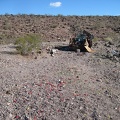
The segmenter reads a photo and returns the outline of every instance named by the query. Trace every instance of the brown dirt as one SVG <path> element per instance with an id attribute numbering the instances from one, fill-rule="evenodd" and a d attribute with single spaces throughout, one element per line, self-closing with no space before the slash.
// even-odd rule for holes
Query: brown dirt
<path id="1" fill-rule="evenodd" d="M 107 38 L 112 39 L 120 34 L 120 16 L 64 16 L 60 15 L 56 16 L 48 15 L 27 15 L 23 14 L 13 15 L 5 14 L 7 15 L 0 15 L 0 44 L 11 43 L 13 43 L 16 39 L 17 38 L 23 36 L 27 34 L 36 34 L 40 36 L 42 41 L 54 41 L 58 40 L 61 41 L 65 41 L 67 40 L 75 34 L 77 34 L 81 31 L 85 30 L 89 32 L 94 35 L 95 39 Z"/>
<path id="2" fill-rule="evenodd" d="M 71 51 L 67 50 L 67 47 L 61 47 L 67 45 L 67 42 L 63 43 L 51 43 L 51 45 L 60 45 L 58 52 L 53 57 L 45 51 L 35 59 L 32 57 L 23 57 L 15 53 L 15 49 L 13 45 L 0 45 L 0 107 L 0 119 L 3 120 L 119 120 L 120 116 L 120 65 L 119 63 L 120 59 L 119 54 L 113 55 L 114 50 L 119 50 L 117 46 L 103 41 L 99 42 L 95 43 L 93 47 L 96 52 L 94 53 L 78 53 Z M 46 46 L 50 43 L 45 43 Z"/>

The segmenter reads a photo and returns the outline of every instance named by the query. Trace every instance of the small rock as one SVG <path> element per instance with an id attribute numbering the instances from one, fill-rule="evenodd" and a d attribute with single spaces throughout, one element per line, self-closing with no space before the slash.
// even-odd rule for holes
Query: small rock
<path id="1" fill-rule="evenodd" d="M 103 82 L 101 80 L 97 79 L 96 81 L 99 82 Z"/>
<path id="2" fill-rule="evenodd" d="M 107 43 L 106 42 L 104 46 L 109 47 L 111 46 Z"/>
<path id="3" fill-rule="evenodd" d="M 119 62 L 119 57 L 118 59 L 115 55 L 114 58 L 114 60 L 118 62 Z"/>
<path id="4" fill-rule="evenodd" d="M 79 76 L 76 76 L 76 78 L 79 78 Z"/>
<path id="5" fill-rule="evenodd" d="M 75 50 L 78 52 L 76 53 L 80 53 L 81 52 L 80 49 Z"/>
<path id="6" fill-rule="evenodd" d="M 35 56 L 34 59 L 37 59 L 37 56 Z"/>
<path id="7" fill-rule="evenodd" d="M 6 94 L 10 94 L 10 90 L 8 90 L 7 89 Z"/>
<path id="8" fill-rule="evenodd" d="M 84 107 L 80 106 L 80 110 L 84 109 L 82 108 Z"/>
<path id="9" fill-rule="evenodd" d="M 59 83 L 61 83 L 61 80 L 59 78 Z"/>
<path id="10" fill-rule="evenodd" d="M 25 116 L 24 120 L 30 120 Z"/>
<path id="11" fill-rule="evenodd" d="M 42 53 L 41 50 L 37 50 L 39 51 L 36 53 L 41 54 Z"/>
<path id="12" fill-rule="evenodd" d="M 119 51 L 115 50 L 112 51 L 113 56 L 120 57 L 120 55 Z"/>
<path id="13" fill-rule="evenodd" d="M 57 49 L 51 49 L 50 52 L 51 56 L 55 56 L 53 54 L 57 53 Z"/>
<path id="14" fill-rule="evenodd" d="M 14 117 L 13 116 L 10 112 L 9 117 L 10 118 Z"/>
<path id="15" fill-rule="evenodd" d="M 109 45 L 113 45 L 115 44 L 111 41 L 109 41 L 108 43 Z"/>

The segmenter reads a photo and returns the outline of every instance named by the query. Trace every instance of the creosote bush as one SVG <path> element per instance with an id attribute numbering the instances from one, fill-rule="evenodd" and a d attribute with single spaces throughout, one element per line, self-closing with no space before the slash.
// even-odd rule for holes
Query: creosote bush
<path id="1" fill-rule="evenodd" d="M 15 45 L 17 45 L 16 50 L 17 48 L 18 53 L 20 53 L 22 55 L 28 55 L 32 53 L 32 51 L 36 51 L 37 52 L 40 48 L 42 43 L 40 37 L 37 35 L 26 35 L 22 37 L 20 37 L 15 41 Z"/>

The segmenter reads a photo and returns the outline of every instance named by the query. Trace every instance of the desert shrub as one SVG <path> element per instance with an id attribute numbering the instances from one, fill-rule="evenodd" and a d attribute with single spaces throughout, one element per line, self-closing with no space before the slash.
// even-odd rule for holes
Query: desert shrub
<path id="1" fill-rule="evenodd" d="M 112 41 L 112 38 L 111 37 L 107 37 L 103 39 L 106 41 Z"/>
<path id="2" fill-rule="evenodd" d="M 50 24 L 50 28 L 56 28 L 58 26 L 55 24 L 51 25 Z"/>
<path id="3" fill-rule="evenodd" d="M 100 40 L 96 37 L 93 37 L 95 38 L 91 41 L 96 42 Z"/>
<path id="4" fill-rule="evenodd" d="M 22 55 L 27 55 L 31 54 L 32 51 L 38 51 L 36 50 L 40 49 L 41 45 L 41 40 L 39 36 L 35 35 L 26 35 L 22 37 L 20 37 L 15 41 L 15 45 L 17 45 L 16 49 L 17 49 L 18 52 Z"/>

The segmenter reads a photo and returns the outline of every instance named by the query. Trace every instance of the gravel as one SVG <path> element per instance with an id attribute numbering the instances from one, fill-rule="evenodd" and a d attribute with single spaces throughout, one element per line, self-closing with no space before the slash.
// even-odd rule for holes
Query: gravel
<path id="1" fill-rule="evenodd" d="M 120 58 L 117 55 L 117 60 L 112 57 L 106 57 L 106 50 L 109 51 L 107 54 L 112 52 L 110 51 L 115 49 L 119 50 L 114 44 L 109 44 L 108 48 L 102 40 L 93 46 L 96 52 L 94 53 L 77 53 L 73 51 L 69 51 L 65 49 L 60 49 L 52 56 L 46 52 L 45 48 L 43 53 L 36 58 L 35 60 L 33 56 L 26 57 L 18 55 L 15 50 L 14 46 L 12 44 L 8 45 L 0 45 L 0 106 L 0 119 L 3 120 L 119 120 L 120 116 L 120 66 L 119 62 Z M 52 46 L 57 45 L 66 46 L 68 43 L 59 43 L 51 43 Z M 49 44 L 45 42 L 46 46 Z"/>

